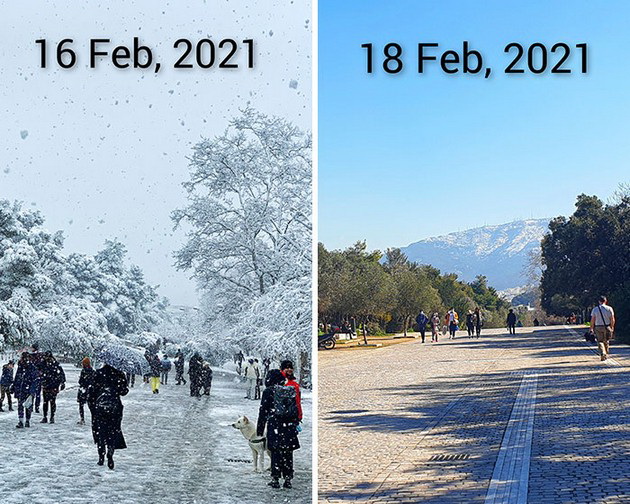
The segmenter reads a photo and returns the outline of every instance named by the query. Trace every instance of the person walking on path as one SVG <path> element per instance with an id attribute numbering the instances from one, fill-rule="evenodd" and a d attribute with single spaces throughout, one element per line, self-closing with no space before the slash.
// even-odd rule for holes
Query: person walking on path
<path id="1" fill-rule="evenodd" d="M 190 382 L 190 395 L 193 397 L 200 397 L 201 395 L 200 391 L 202 386 L 202 372 L 203 360 L 199 353 L 195 352 L 195 354 L 191 358 L 189 362 L 189 373 L 188 371 Z"/>
<path id="2" fill-rule="evenodd" d="M 8 406 L 8 411 L 13 411 L 11 393 L 10 394 L 11 387 L 13 383 L 13 377 L 14 361 L 9 359 L 9 362 L 2 367 L 2 374 L 0 378 L 0 412 L 4 411 L 2 406 L 4 401 L 6 395 Z"/>
<path id="3" fill-rule="evenodd" d="M 38 343 L 33 343 L 32 347 L 31 361 L 34 366 L 36 370 L 36 390 L 34 400 L 34 408 L 36 413 L 40 412 L 41 395 L 42 389 L 42 384 L 41 380 L 43 371 L 44 359 L 44 354 L 41 352 L 39 352 L 39 347 Z"/>
<path id="4" fill-rule="evenodd" d="M 129 386 L 132 388 L 134 387 L 135 381 L 135 373 L 126 372 L 126 378 Z"/>
<path id="5" fill-rule="evenodd" d="M 458 315 L 454 308 L 451 308 L 447 314 L 448 326 L 449 333 L 450 335 L 450 339 L 455 339 L 456 332 L 458 328 L 459 321 L 458 319 Z"/>
<path id="6" fill-rule="evenodd" d="M 431 321 L 432 337 L 432 342 L 438 342 L 438 338 L 440 330 L 440 318 L 437 312 L 435 312 L 432 317 Z"/>
<path id="7" fill-rule="evenodd" d="M 184 369 L 185 361 L 184 356 L 180 348 L 175 356 L 176 385 L 185 384 L 187 383 L 184 377 Z"/>
<path id="8" fill-rule="evenodd" d="M 287 381 L 285 385 L 290 386 L 294 388 L 296 393 L 296 403 L 298 411 L 298 421 L 301 422 L 303 417 L 301 402 L 301 395 L 300 386 L 298 382 L 296 381 L 294 373 L 294 366 L 292 360 L 285 360 L 281 362 L 280 369 L 283 375 Z"/>
<path id="9" fill-rule="evenodd" d="M 34 402 L 34 398 L 37 391 L 38 383 L 38 372 L 32 361 L 32 356 L 25 352 L 23 352 L 19 361 L 15 377 L 11 389 L 11 391 L 18 403 L 17 407 L 18 421 L 16 428 L 30 427 L 30 421 Z"/>
<path id="10" fill-rule="evenodd" d="M 469 339 L 470 338 L 472 338 L 474 334 L 474 314 L 472 310 L 469 310 L 467 314 L 466 315 L 466 325 Z"/>
<path id="11" fill-rule="evenodd" d="M 422 310 L 421 310 L 419 314 L 417 315 L 416 320 L 421 336 L 422 343 L 426 342 L 425 341 L 425 338 L 426 326 L 429 321 L 428 317 L 425 314 Z"/>
<path id="12" fill-rule="evenodd" d="M 244 370 L 244 376 L 246 380 L 247 384 L 246 399 L 254 400 L 256 396 L 256 391 L 257 381 L 260 377 L 260 373 L 255 366 L 253 358 L 249 358 Z"/>
<path id="13" fill-rule="evenodd" d="M 60 391 L 65 389 L 65 383 L 66 379 L 65 374 L 61 366 L 56 360 L 51 352 L 47 351 L 45 354 L 42 376 L 43 406 L 43 417 L 40 423 L 48 423 L 48 413 L 50 410 L 50 423 L 55 424 L 56 400 L 57 396 Z"/>
<path id="14" fill-rule="evenodd" d="M 169 374 L 172 367 L 172 364 L 168 357 L 168 355 L 165 355 L 161 363 L 161 382 L 163 385 L 167 385 L 168 379 L 168 374 Z"/>
<path id="15" fill-rule="evenodd" d="M 476 307 L 474 313 L 474 322 L 476 337 L 479 338 L 481 334 L 481 330 L 483 326 L 483 317 L 479 308 L 480 307 Z"/>
<path id="16" fill-rule="evenodd" d="M 609 355 L 609 341 L 613 338 L 616 321 L 613 308 L 607 304 L 607 298 L 601 295 L 597 306 L 591 311 L 591 320 L 590 324 L 597 340 L 601 360 L 603 361 L 607 359 Z"/>
<path id="17" fill-rule="evenodd" d="M 122 431 L 123 405 L 120 397 L 128 394 L 129 390 L 125 374 L 105 363 L 105 365 L 95 372 L 87 393 L 87 402 L 91 413 L 93 441 L 97 445 L 98 459 L 98 465 L 103 466 L 106 454 L 108 469 L 114 469 L 114 462 L 113 457 L 115 450 L 127 448 Z"/>
<path id="18" fill-rule="evenodd" d="M 210 392 L 212 383 L 213 373 L 209 363 L 204 360 L 202 367 L 201 378 L 201 382 L 203 389 L 203 395 L 210 395 Z"/>
<path id="19" fill-rule="evenodd" d="M 510 334 L 516 334 L 516 329 L 517 317 L 512 308 L 510 308 L 507 317 L 507 325 L 509 333 Z"/>
<path id="20" fill-rule="evenodd" d="M 268 484 L 273 488 L 280 488 L 279 478 L 284 477 L 284 488 L 292 488 L 292 479 L 294 474 L 293 463 L 293 451 L 300 447 L 298 436 L 298 412 L 295 388 L 291 386 L 285 386 L 286 379 L 280 370 L 272 369 L 267 376 L 260 406 L 257 425 L 257 435 L 261 437 L 267 432 L 267 446 L 271 454 L 271 480 Z"/>
<path id="21" fill-rule="evenodd" d="M 77 423 L 80 425 L 85 425 L 85 416 L 84 407 L 87 401 L 87 393 L 94 377 L 95 370 L 92 368 L 90 359 L 86 356 L 82 361 L 82 368 L 79 379 L 79 387 L 77 395 L 77 401 L 79 405 L 79 409 L 80 419 Z"/>
<path id="22" fill-rule="evenodd" d="M 157 354 L 152 354 L 149 358 L 149 363 L 151 370 L 150 375 L 150 379 L 151 389 L 153 394 L 159 394 L 160 378 L 162 371 L 162 365 Z"/>

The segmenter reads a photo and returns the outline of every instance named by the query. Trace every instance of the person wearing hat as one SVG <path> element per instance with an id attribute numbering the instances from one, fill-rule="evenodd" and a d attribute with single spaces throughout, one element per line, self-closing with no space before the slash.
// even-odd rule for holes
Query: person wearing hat
<path id="1" fill-rule="evenodd" d="M 95 371 L 92 367 L 89 357 L 85 357 L 82 361 L 82 368 L 79 380 L 79 389 L 77 395 L 77 401 L 79 405 L 80 420 L 76 423 L 80 425 L 85 425 L 85 416 L 84 407 L 87 401 L 87 394 L 88 388 L 91 384 L 94 376 Z"/>
<path id="2" fill-rule="evenodd" d="M 280 488 L 279 478 L 284 477 L 284 488 L 292 488 L 292 479 L 294 474 L 293 463 L 293 451 L 300 447 L 298 436 L 298 414 L 294 387 L 286 387 L 286 379 L 280 370 L 271 369 L 265 381 L 265 389 L 262 394 L 257 425 L 257 436 L 264 437 L 266 427 L 266 436 L 267 447 L 271 454 L 271 481 L 267 484 L 273 488 Z"/>
<path id="3" fill-rule="evenodd" d="M 14 361 L 9 359 L 9 362 L 2 367 L 2 374 L 0 380 L 0 411 L 4 411 L 2 407 L 4 399 L 6 395 L 8 406 L 8 410 L 11 411 L 13 410 L 10 389 L 13 382 L 13 375 Z"/>
<path id="4" fill-rule="evenodd" d="M 292 360 L 283 360 L 280 365 L 280 369 L 283 375 L 287 381 L 285 385 L 290 386 L 294 388 L 296 393 L 296 400 L 298 412 L 298 419 L 301 423 L 303 417 L 302 413 L 301 398 L 300 386 L 295 378 L 294 371 L 294 366 Z"/>

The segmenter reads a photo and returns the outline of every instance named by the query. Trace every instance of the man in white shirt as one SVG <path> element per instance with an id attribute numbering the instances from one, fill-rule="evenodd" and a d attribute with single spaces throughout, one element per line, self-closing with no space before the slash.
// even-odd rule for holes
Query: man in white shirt
<path id="1" fill-rule="evenodd" d="M 609 350 L 609 341 L 613 336 L 615 324 L 615 317 L 613 308 L 607 305 L 607 299 L 604 295 L 599 298 L 599 305 L 592 309 L 591 318 L 591 328 L 597 338 L 600 355 L 602 362 L 608 358 Z"/>

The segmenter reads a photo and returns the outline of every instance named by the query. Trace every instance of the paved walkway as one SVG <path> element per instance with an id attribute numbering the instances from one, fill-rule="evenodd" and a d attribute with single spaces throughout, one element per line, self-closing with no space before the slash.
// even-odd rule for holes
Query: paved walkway
<path id="1" fill-rule="evenodd" d="M 602 362 L 581 337 L 583 329 L 554 328 L 520 329 L 516 337 L 494 329 L 477 340 L 458 335 L 458 339 L 422 344 L 417 340 L 385 348 L 359 351 L 319 351 L 319 502 L 367 501 L 371 502 L 508 503 L 630 503 L 630 348 L 613 346 L 614 360 Z"/>

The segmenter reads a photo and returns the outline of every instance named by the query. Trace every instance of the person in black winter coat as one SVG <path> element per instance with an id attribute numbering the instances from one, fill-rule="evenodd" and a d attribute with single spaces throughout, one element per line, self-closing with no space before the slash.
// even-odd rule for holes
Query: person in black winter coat
<path id="1" fill-rule="evenodd" d="M 109 469 L 114 469 L 113 455 L 116 449 L 123 449 L 127 448 L 121 427 L 123 415 L 123 405 L 120 397 L 126 395 L 129 391 L 126 377 L 124 373 L 106 364 L 100 369 L 95 372 L 92 382 L 88 388 L 87 401 L 92 416 L 92 432 L 94 442 L 97 446 L 98 456 L 98 465 L 103 465 L 106 452 Z"/>
<path id="2" fill-rule="evenodd" d="M 11 393 L 11 386 L 13 383 L 13 377 L 14 361 L 9 359 L 9 362 L 2 367 L 2 374 L 0 378 L 0 411 L 4 411 L 2 407 L 4 399 L 6 395 L 8 406 L 8 410 L 13 412 Z"/>
<path id="3" fill-rule="evenodd" d="M 193 397 L 200 397 L 201 395 L 200 390 L 202 386 L 202 372 L 203 360 L 199 353 L 195 353 L 191 358 L 189 362 L 189 372 L 188 372 L 190 380 L 190 395 Z"/>
<path id="4" fill-rule="evenodd" d="M 88 389 L 91 384 L 94 377 L 95 371 L 92 367 L 90 359 L 86 356 L 82 361 L 82 368 L 79 380 L 79 389 L 77 395 L 77 401 L 79 404 L 80 419 L 78 423 L 80 425 L 85 425 L 85 419 L 84 406 L 87 401 L 87 393 Z"/>
<path id="5" fill-rule="evenodd" d="M 30 420 L 32 412 L 35 395 L 37 391 L 39 378 L 37 369 L 33 363 L 31 355 L 26 352 L 23 352 L 19 361 L 17 369 L 13 383 L 11 387 L 11 392 L 18 402 L 17 411 L 19 420 L 16 428 L 30 427 Z M 23 420 L 26 411 L 26 420 L 24 424 Z"/>
<path id="6" fill-rule="evenodd" d="M 48 423 L 47 415 L 50 408 L 50 423 L 55 423 L 56 402 L 56 398 L 60 390 L 64 390 L 66 378 L 63 370 L 50 351 L 44 354 L 44 361 L 41 367 L 41 380 L 43 395 L 43 417 L 40 423 Z"/>
<path id="7" fill-rule="evenodd" d="M 266 387 L 262 396 L 257 425 L 257 435 L 262 437 L 267 427 L 267 447 L 271 453 L 271 480 L 268 484 L 274 488 L 279 488 L 279 477 L 285 477 L 284 488 L 292 488 L 291 481 L 293 477 L 293 451 L 300 447 L 297 427 L 299 422 L 297 405 L 294 388 L 285 386 L 286 379 L 280 370 L 273 369 L 269 371 L 265 383 Z M 291 398 L 294 402 L 280 415 L 280 410 L 282 398 Z"/>
<path id="8" fill-rule="evenodd" d="M 182 382 L 184 385 L 187 383 L 184 377 L 184 365 L 185 363 L 184 356 L 181 350 L 178 350 L 175 357 L 176 357 L 174 362 L 176 374 L 176 385 L 180 385 Z"/>
<path id="9" fill-rule="evenodd" d="M 203 389 L 203 395 L 210 395 L 211 388 L 213 375 L 212 369 L 210 367 L 209 363 L 204 361 L 203 363 L 201 380 Z"/>
<path id="10" fill-rule="evenodd" d="M 513 309 L 509 309 L 509 311 L 506 322 L 507 322 L 508 329 L 510 334 L 516 334 L 516 330 L 517 317 Z"/>

